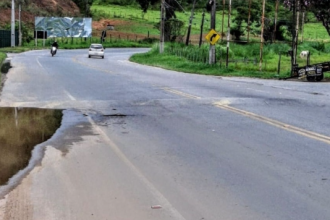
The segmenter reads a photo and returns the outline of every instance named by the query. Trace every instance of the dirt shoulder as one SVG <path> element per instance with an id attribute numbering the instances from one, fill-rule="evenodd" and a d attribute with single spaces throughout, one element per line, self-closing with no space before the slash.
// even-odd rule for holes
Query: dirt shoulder
<path id="1" fill-rule="evenodd" d="M 7 74 L 10 67 L 11 67 L 10 64 L 9 60 L 6 59 L 3 63 L 0 64 L 0 75 L 1 73 L 0 78 L 1 76 L 0 81 L 0 99 L 1 101 L 1 96 L 2 90 L 4 86 L 4 84 L 7 78 Z"/>
<path id="2" fill-rule="evenodd" d="M 0 88 L 0 96 L 1 96 L 2 90 L 4 86 L 5 81 L 7 77 L 6 74 L 1 73 Z M 1 101 L 1 98 L 0 99 Z"/>

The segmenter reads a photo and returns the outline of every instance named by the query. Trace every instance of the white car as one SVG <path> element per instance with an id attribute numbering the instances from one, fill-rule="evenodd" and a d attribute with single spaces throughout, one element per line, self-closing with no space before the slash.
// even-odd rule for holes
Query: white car
<path id="1" fill-rule="evenodd" d="M 105 49 L 102 44 L 91 44 L 89 48 L 88 57 L 91 58 L 91 56 L 98 56 L 102 58 L 103 60 L 104 58 L 104 51 Z"/>

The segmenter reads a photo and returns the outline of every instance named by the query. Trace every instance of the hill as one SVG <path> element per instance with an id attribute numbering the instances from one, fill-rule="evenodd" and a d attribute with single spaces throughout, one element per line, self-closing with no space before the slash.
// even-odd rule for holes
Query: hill
<path id="1" fill-rule="evenodd" d="M 21 21 L 28 26 L 34 26 L 34 20 L 36 16 L 44 17 L 49 16 L 80 16 L 80 10 L 76 4 L 71 0 L 24 0 L 21 6 Z M 0 28 L 10 24 L 11 20 L 11 0 L 1 0 L 0 5 Z M 18 18 L 18 5 L 16 2 L 15 7 L 15 14 L 16 21 Z"/>

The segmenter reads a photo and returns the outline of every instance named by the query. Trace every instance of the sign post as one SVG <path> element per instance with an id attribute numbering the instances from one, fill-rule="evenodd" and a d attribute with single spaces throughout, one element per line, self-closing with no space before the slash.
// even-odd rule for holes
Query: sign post
<path id="1" fill-rule="evenodd" d="M 11 19 L 11 47 L 15 47 L 15 4 L 14 0 L 12 0 L 12 4 Z"/>

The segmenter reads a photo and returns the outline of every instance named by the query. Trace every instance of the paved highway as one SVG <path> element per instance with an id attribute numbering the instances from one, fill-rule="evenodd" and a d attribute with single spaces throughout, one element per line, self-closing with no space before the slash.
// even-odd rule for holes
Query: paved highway
<path id="1" fill-rule="evenodd" d="M 104 59 L 88 58 L 86 50 L 61 50 L 52 58 L 47 50 L 33 51 L 10 56 L 12 65 L 1 96 L 0 106 L 31 107 L 65 109 L 62 126 L 50 140 L 35 147 L 29 166 L 12 179 L 9 184 L 0 188 L 0 219 L 36 220 L 40 219 L 83 220 L 97 219 L 120 220 L 280 220 L 321 220 L 330 219 L 330 119 L 329 83 L 318 83 L 205 76 L 176 72 L 137 64 L 127 61 L 131 54 L 148 51 L 145 49 L 119 49 L 107 48 Z"/>

